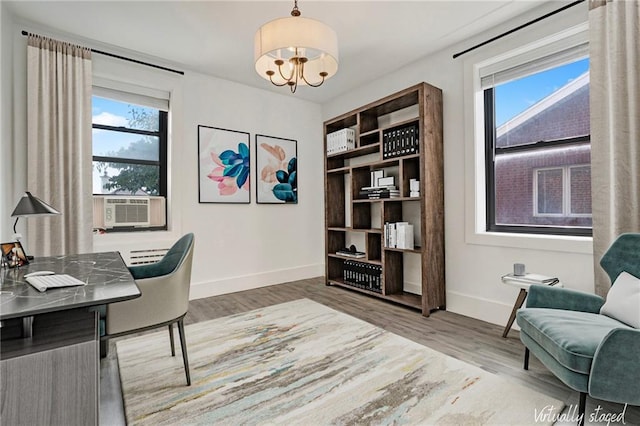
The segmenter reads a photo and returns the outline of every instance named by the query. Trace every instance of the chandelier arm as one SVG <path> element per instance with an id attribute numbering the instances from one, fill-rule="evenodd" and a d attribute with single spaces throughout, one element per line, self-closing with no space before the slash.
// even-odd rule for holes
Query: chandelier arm
<path id="1" fill-rule="evenodd" d="M 317 84 L 313 84 L 308 81 L 304 75 L 304 62 L 301 66 L 300 78 L 309 86 L 312 87 L 317 87 L 321 86 L 324 82 L 325 81 L 325 77 L 324 73 L 320 73 L 320 75 L 322 78 L 321 82 L 320 82 Z"/>
<path id="2" fill-rule="evenodd" d="M 288 82 L 286 80 L 284 83 L 280 84 L 276 83 L 273 79 L 273 75 L 269 75 L 269 79 L 273 85 L 278 86 L 276 87 L 281 87 L 287 85 L 288 85 Z"/>
<path id="3" fill-rule="evenodd" d="M 282 65 L 278 65 L 278 70 L 281 77 L 287 82 L 292 80 L 294 76 L 294 73 L 296 69 L 295 65 L 294 67 L 295 68 L 291 70 L 291 74 L 289 77 L 285 77 L 282 71 Z M 285 84 L 287 84 L 286 82 Z"/>
<path id="4" fill-rule="evenodd" d="M 290 88 L 292 94 L 296 92 L 298 85 L 298 81 L 300 74 L 300 67 L 304 64 L 300 64 L 297 60 L 292 70 L 291 77 L 289 80 L 289 84 Z M 297 48 L 296 50 L 296 55 L 297 53 Z"/>

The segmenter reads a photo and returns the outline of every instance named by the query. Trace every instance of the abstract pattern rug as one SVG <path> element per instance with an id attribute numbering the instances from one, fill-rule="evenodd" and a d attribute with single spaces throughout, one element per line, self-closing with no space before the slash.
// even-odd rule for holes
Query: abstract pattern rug
<path id="1" fill-rule="evenodd" d="M 340 312 L 306 299 L 299 300 L 187 326 L 186 333 L 193 386 L 187 387 L 177 338 L 176 356 L 171 358 L 168 331 L 117 341 L 117 349 L 127 420 L 130 425 L 462 425 L 515 425 L 536 424 L 535 415 L 553 405 L 555 414 L 563 409 L 563 403 Z"/>

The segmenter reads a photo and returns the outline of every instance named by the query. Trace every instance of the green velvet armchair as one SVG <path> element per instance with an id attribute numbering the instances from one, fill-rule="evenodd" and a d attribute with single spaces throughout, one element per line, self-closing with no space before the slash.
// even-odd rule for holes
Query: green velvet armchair
<path id="1" fill-rule="evenodd" d="M 584 423 L 587 394 L 597 399 L 640 406 L 640 314 L 640 247 L 640 234 L 621 234 L 601 259 L 600 265 L 607 273 L 613 283 L 622 282 L 618 276 L 627 276 L 631 278 L 630 293 L 625 293 L 626 316 L 632 320 L 624 322 L 614 316 L 599 313 L 606 301 L 599 296 L 559 287 L 531 286 L 526 306 L 517 312 L 517 322 L 521 329 L 520 337 L 525 346 L 524 369 L 528 370 L 529 352 L 533 353 L 548 369 L 570 388 L 580 393 L 579 414 L 580 418 L 579 425 Z M 613 286 L 606 298 L 613 300 Z M 622 288 L 623 284 L 614 287 Z"/>
<path id="2" fill-rule="evenodd" d="M 101 343 L 106 343 L 108 339 L 159 327 L 168 326 L 172 356 L 175 356 L 173 325 L 177 323 L 179 334 L 187 385 L 191 384 L 185 335 L 183 320 L 188 309 L 191 271 L 194 245 L 194 235 L 190 233 L 180 238 L 170 249 L 159 262 L 147 265 L 133 266 L 129 269 L 141 292 L 139 298 L 107 305 L 103 333 L 101 337 Z"/>

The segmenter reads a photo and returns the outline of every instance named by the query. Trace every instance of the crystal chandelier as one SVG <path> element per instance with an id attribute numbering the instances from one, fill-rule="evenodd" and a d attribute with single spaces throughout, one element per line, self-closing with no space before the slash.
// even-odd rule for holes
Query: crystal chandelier
<path id="1" fill-rule="evenodd" d="M 338 71 L 338 54 L 337 37 L 335 31 L 323 23 L 316 20 L 302 17 L 295 0 L 291 16 L 274 20 L 265 24 L 256 32 L 254 50 L 255 67 L 258 74 L 277 86 L 288 86 L 293 94 L 299 85 L 306 85 L 317 88 Z"/>

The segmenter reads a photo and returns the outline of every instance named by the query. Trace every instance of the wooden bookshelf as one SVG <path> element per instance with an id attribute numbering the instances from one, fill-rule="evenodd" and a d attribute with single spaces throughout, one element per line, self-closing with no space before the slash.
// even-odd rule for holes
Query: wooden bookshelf
<path id="1" fill-rule="evenodd" d="M 435 310 L 445 308 L 444 247 L 444 216 L 442 90 L 425 83 L 421 83 L 324 122 L 325 149 L 328 134 L 346 128 L 355 129 L 355 148 L 325 156 L 325 238 L 326 284 L 338 286 L 420 310 L 425 317 Z M 416 126 L 418 139 L 418 153 L 407 154 L 384 159 L 383 153 L 387 148 L 385 135 L 408 126 Z M 345 259 L 380 268 L 381 288 L 379 292 L 352 285 L 345 278 Z M 360 195 L 361 188 L 369 186 L 371 170 L 386 170 L 393 176 L 400 193 L 398 198 L 369 199 Z M 384 244 L 384 223 L 406 221 L 414 224 L 416 243 L 415 249 L 388 248 Z M 365 253 L 365 257 L 355 259 L 337 255 L 336 251 L 348 246 L 352 239 L 365 242 L 356 249 Z M 410 179 L 419 179 L 420 197 L 410 197 Z M 416 283 L 422 291 L 420 295 L 406 291 L 407 287 L 415 289 Z M 407 275 L 418 277 L 419 283 L 408 282 Z M 405 256 L 418 256 L 411 262 L 405 261 Z"/>

